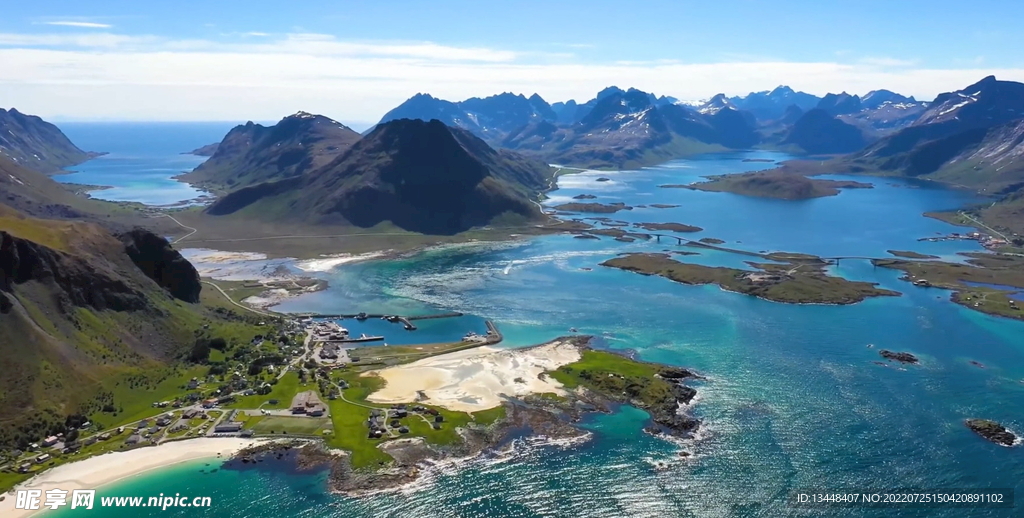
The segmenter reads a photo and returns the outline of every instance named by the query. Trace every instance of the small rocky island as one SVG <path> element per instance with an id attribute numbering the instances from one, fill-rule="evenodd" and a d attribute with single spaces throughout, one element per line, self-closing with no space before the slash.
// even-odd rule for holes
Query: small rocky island
<path id="1" fill-rule="evenodd" d="M 990 441 L 1003 446 L 1013 446 L 1017 439 L 1016 435 L 997 422 L 985 419 L 967 419 L 965 422 L 966 426 L 982 437 Z"/>
<path id="2" fill-rule="evenodd" d="M 912 354 L 907 352 L 896 352 L 883 349 L 879 351 L 880 356 L 890 361 L 894 361 L 907 364 L 918 364 L 919 362 L 918 358 Z"/>
<path id="3" fill-rule="evenodd" d="M 825 274 L 826 261 L 812 255 L 776 253 L 762 255 L 752 254 L 778 263 L 764 263 L 746 262 L 755 270 L 747 270 L 725 267 L 713 267 L 676 261 L 667 253 L 629 253 L 601 263 L 602 266 L 617 268 L 646 275 L 657 275 L 679 283 L 695 285 L 715 284 L 726 290 L 754 296 L 775 302 L 809 304 L 853 304 L 875 296 L 900 296 L 898 292 L 879 288 L 873 283 L 854 281 Z"/>
<path id="4" fill-rule="evenodd" d="M 701 422 L 679 410 L 692 401 L 697 392 L 686 383 L 703 378 L 690 370 L 637 360 L 617 353 L 594 349 L 590 335 L 558 338 L 547 344 L 515 351 L 527 354 L 553 345 L 574 348 L 577 360 L 540 374 L 540 380 L 552 379 L 563 387 L 562 393 L 532 393 L 519 397 L 504 396 L 505 402 L 499 407 L 485 412 L 501 416 L 486 423 L 474 419 L 458 428 L 457 441 L 440 443 L 424 441 L 422 437 L 404 437 L 385 440 L 352 438 L 353 447 L 380 449 L 390 460 L 354 466 L 352 453 L 329 449 L 320 439 L 303 439 L 260 444 L 242 451 L 224 465 L 224 469 L 251 469 L 261 464 L 283 463 L 294 470 L 329 470 L 328 484 L 331 491 L 357 497 L 397 488 L 413 482 L 426 473 L 439 461 L 474 458 L 525 434 L 553 441 L 584 441 L 591 435 L 576 424 L 587 413 L 613 411 L 617 405 L 626 404 L 642 409 L 651 416 L 644 430 L 651 434 L 686 438 L 699 428 Z M 419 407 L 414 404 L 393 406 L 413 412 Z M 522 378 L 515 383 L 527 383 Z"/>
<path id="5" fill-rule="evenodd" d="M 634 225 L 637 227 L 652 231 L 667 231 L 688 233 L 695 232 L 699 232 L 704 229 L 700 227 L 681 223 L 667 222 L 669 223 L 639 223 Z"/>
<path id="6" fill-rule="evenodd" d="M 587 203 L 575 202 L 554 206 L 553 208 L 560 211 L 570 212 L 591 213 L 614 213 L 623 210 L 632 210 L 632 207 L 620 202 L 607 204 L 592 202 Z"/>
<path id="7" fill-rule="evenodd" d="M 711 176 L 707 182 L 684 185 L 660 185 L 664 188 L 686 188 L 694 190 L 717 192 L 728 192 L 748 196 L 794 200 L 798 200 L 837 195 L 841 189 L 851 189 L 872 188 L 872 184 L 853 181 L 809 178 L 798 174 L 786 173 L 773 170 L 772 171 Z"/>
<path id="8" fill-rule="evenodd" d="M 912 251 L 892 250 L 887 250 L 887 253 L 897 257 L 909 259 L 937 259 L 940 257 L 934 255 L 924 254 Z"/>

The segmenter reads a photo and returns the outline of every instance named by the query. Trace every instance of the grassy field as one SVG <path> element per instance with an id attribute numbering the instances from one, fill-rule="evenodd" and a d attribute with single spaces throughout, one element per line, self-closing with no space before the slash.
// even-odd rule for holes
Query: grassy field
<path id="1" fill-rule="evenodd" d="M 653 377 L 660 369 L 652 365 L 635 361 L 620 355 L 604 351 L 586 350 L 579 361 L 567 365 L 550 374 L 568 388 L 574 388 L 580 384 L 581 380 L 579 374 L 584 371 L 599 373 L 612 373 L 624 376 Z"/>
<path id="2" fill-rule="evenodd" d="M 504 418 L 507 412 L 505 406 L 503 405 L 498 407 L 473 413 L 472 416 L 474 422 L 484 425 L 490 425 Z"/>
<path id="3" fill-rule="evenodd" d="M 257 408 L 274 409 L 288 409 L 294 395 L 305 390 L 312 390 L 316 388 L 316 384 L 312 383 L 301 384 L 298 375 L 295 371 L 290 371 L 281 378 L 272 388 L 271 392 L 266 395 L 241 396 L 236 398 L 234 402 L 224 405 L 225 408 L 242 409 L 253 409 Z M 276 405 L 268 402 L 273 399 L 277 399 Z"/>
<path id="4" fill-rule="evenodd" d="M 185 388 L 192 377 L 202 376 L 207 369 L 203 366 L 192 366 L 190 367 L 156 367 L 124 374 L 105 383 L 105 388 L 111 392 L 119 411 L 115 413 L 94 412 L 89 417 L 92 422 L 100 424 L 104 428 L 112 428 L 164 413 L 169 409 L 152 407 L 152 403 L 170 400 L 190 392 Z"/>
<path id="5" fill-rule="evenodd" d="M 667 381 L 655 375 L 663 371 L 662 367 L 630 359 L 620 355 L 604 351 L 586 350 L 579 361 L 563 366 L 548 374 L 570 389 L 581 385 L 615 399 L 624 399 L 630 401 L 639 401 L 642 408 L 661 407 L 669 406 L 674 410 L 675 399 L 672 386 Z"/>
<path id="6" fill-rule="evenodd" d="M 329 446 L 351 452 L 350 462 L 354 468 L 365 468 L 388 463 L 393 459 L 376 447 L 381 441 L 367 438 L 368 429 L 366 423 L 372 410 L 340 399 L 327 400 L 333 427 L 331 436 L 325 440 Z M 347 400 L 358 403 L 364 403 L 367 396 L 381 387 L 383 382 L 380 378 L 349 375 L 343 377 L 339 375 L 336 379 L 345 379 L 351 386 L 342 392 Z"/>
<path id="7" fill-rule="evenodd" d="M 361 376 L 354 372 L 336 373 L 333 377 L 348 381 L 350 387 L 343 392 L 346 400 L 338 399 L 326 402 L 330 408 L 333 427 L 332 435 L 326 439 L 329 446 L 352 452 L 351 460 L 353 467 L 360 468 L 370 467 L 390 462 L 392 458 L 376 447 L 383 441 L 368 438 L 367 420 L 372 408 L 387 408 L 387 405 L 379 405 L 366 402 L 366 397 L 382 387 L 383 379 L 373 376 Z M 429 443 L 440 445 L 457 444 L 461 439 L 456 430 L 474 421 L 481 424 L 490 424 L 505 416 L 505 409 L 501 407 L 471 415 L 464 412 L 456 412 L 434 407 L 444 419 L 439 430 L 433 428 L 433 417 L 429 415 L 422 416 L 412 413 L 400 421 L 411 430 L 401 437 L 422 437 Z"/>
<path id="8" fill-rule="evenodd" d="M 318 435 L 331 421 L 326 418 L 296 417 L 270 416 L 252 416 L 246 424 L 246 428 L 251 428 L 257 435 L 280 434 Z"/>

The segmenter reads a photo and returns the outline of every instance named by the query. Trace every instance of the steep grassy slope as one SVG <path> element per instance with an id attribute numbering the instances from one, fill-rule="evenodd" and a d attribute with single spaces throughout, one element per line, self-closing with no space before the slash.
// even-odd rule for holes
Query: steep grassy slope
<path id="1" fill-rule="evenodd" d="M 0 370 L 0 446 L 22 445 L 48 432 L 62 430 L 67 415 L 95 413 L 108 404 L 112 408 L 134 405 L 132 393 L 119 389 L 129 378 L 140 391 L 168 376 L 170 366 L 186 356 L 203 324 L 219 320 L 200 307 L 176 299 L 141 269 L 126 251 L 124 243 L 96 224 L 44 220 L 26 217 L 0 204 L 0 357 L 4 358 L 4 368 Z M 154 257 L 147 244 L 129 239 L 144 259 Z M 162 259 L 149 262 L 158 266 Z"/>

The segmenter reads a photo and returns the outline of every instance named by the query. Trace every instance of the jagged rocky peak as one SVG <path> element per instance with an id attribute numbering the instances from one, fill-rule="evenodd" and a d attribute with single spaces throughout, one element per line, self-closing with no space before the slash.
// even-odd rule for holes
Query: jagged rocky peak
<path id="1" fill-rule="evenodd" d="M 892 105 L 917 105 L 918 101 L 912 96 L 908 97 L 886 89 L 874 90 L 865 95 L 861 100 L 863 108 L 868 109 L 877 109 L 887 104 Z"/>
<path id="2" fill-rule="evenodd" d="M 597 101 L 605 97 L 616 94 L 623 94 L 627 92 L 616 86 L 610 86 L 605 88 L 598 92 L 595 98 Z"/>
<path id="3" fill-rule="evenodd" d="M 702 114 L 711 115 L 715 114 L 724 109 L 731 109 L 735 110 L 736 108 L 730 100 L 723 93 L 719 93 L 697 108 L 697 111 Z"/>
<path id="4" fill-rule="evenodd" d="M 861 111 L 863 107 L 859 96 L 850 94 L 845 91 L 839 94 L 828 93 L 818 104 L 817 108 L 823 110 L 833 116 L 849 114 L 855 113 Z"/>
<path id="5" fill-rule="evenodd" d="M 1024 116 L 1024 84 L 1012 81 L 1000 81 L 991 75 L 961 90 L 940 94 L 914 124 L 916 126 L 950 121 L 954 121 L 961 126 L 983 126 L 1007 122 Z"/>

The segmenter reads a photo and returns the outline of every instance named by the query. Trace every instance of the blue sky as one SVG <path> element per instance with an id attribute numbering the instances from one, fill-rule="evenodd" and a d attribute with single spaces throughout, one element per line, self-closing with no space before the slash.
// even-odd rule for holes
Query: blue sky
<path id="1" fill-rule="evenodd" d="M 879 87 L 925 98 L 964 86 L 992 72 L 1002 79 L 1024 80 L 1024 45 L 1015 36 L 1014 22 L 1024 19 L 1024 1 L 876 1 L 840 2 L 725 0 L 715 2 L 661 1 L 468 2 L 452 0 L 363 2 L 204 1 L 146 2 L 113 0 L 8 2 L 0 19 L 0 104 L 61 120 L 272 120 L 301 109 L 324 114 L 343 121 L 373 121 L 410 95 L 423 91 L 454 100 L 506 91 L 540 94 L 550 101 L 588 98 L 605 85 L 632 86 L 685 99 L 707 98 L 716 93 L 741 94 L 785 84 L 817 94 L 844 90 L 862 94 Z"/>

